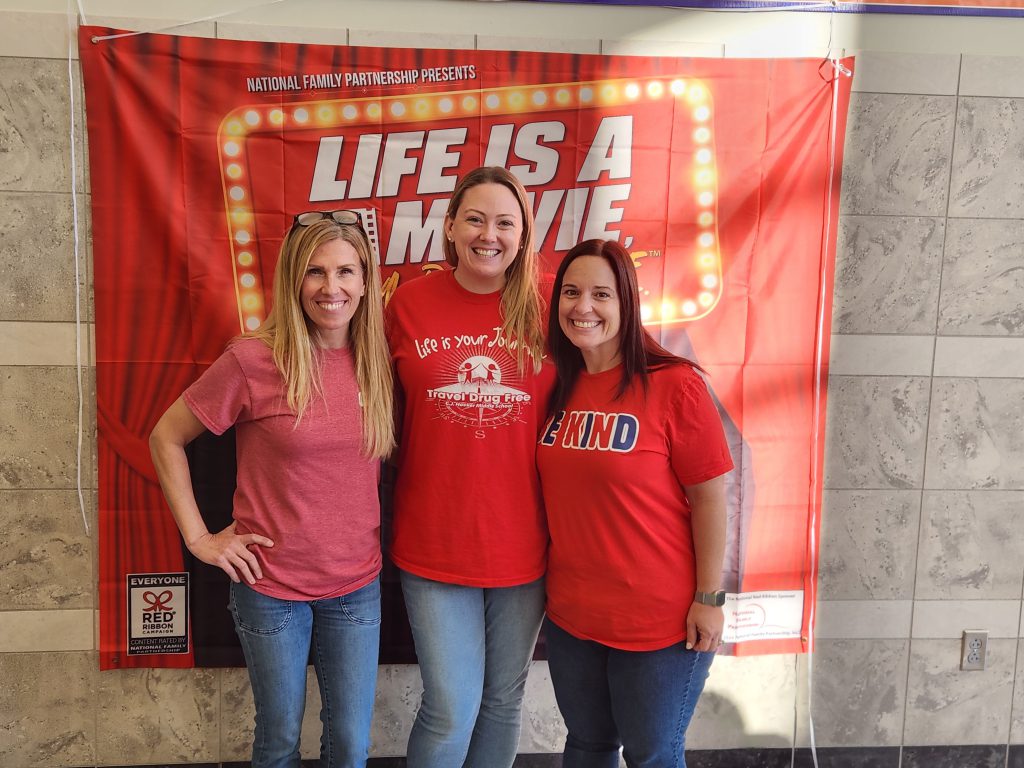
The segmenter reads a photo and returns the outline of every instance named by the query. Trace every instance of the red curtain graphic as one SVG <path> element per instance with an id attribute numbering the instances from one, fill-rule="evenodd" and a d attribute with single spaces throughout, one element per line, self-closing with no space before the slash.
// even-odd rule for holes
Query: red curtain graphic
<path id="1" fill-rule="evenodd" d="M 95 40 L 114 31 L 84 26 L 79 34 L 88 116 L 94 250 L 99 457 L 101 668 L 202 665 L 200 626 L 228 620 L 226 611 L 193 611 L 189 653 L 129 653 L 128 574 L 182 573 L 186 566 L 178 533 L 164 505 L 148 452 L 147 435 L 162 412 L 220 352 L 228 339 L 263 322 L 277 249 L 295 211 L 349 207 L 364 212 L 388 291 L 430 269 L 442 268 L 440 220 L 457 176 L 481 164 L 505 165 L 530 191 L 537 222 L 537 246 L 549 271 L 579 239 L 616 237 L 632 252 L 642 287 L 644 322 L 666 345 L 708 369 L 738 467 L 730 482 L 729 622 L 737 653 L 794 652 L 808 649 L 816 564 L 813 549 L 821 487 L 820 464 L 838 181 L 850 80 L 818 60 L 728 60 L 315 46 L 144 35 Z M 200 472 L 231 472 L 199 458 Z"/>

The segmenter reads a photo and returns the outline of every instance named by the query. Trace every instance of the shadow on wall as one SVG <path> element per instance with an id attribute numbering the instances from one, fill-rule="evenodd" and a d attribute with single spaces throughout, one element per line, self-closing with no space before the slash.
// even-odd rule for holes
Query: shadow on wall
<path id="1" fill-rule="evenodd" d="M 735 745 L 751 744 L 756 746 L 738 748 L 712 749 L 686 749 L 687 768 L 735 768 L 740 765 L 752 768 L 789 768 L 792 760 L 792 748 L 790 740 L 777 733 L 753 733 L 748 730 L 741 712 L 737 705 L 721 694 L 706 690 L 698 703 L 699 719 L 695 718 L 688 732 L 691 743 L 701 729 L 712 723 L 714 737 L 709 739 L 705 733 L 699 741 L 706 743 L 713 740 Z"/>

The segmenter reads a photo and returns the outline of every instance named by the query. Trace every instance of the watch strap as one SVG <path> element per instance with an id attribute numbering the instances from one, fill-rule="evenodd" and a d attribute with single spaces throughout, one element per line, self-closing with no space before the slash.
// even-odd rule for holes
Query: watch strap
<path id="1" fill-rule="evenodd" d="M 712 592 L 704 592 L 695 590 L 694 600 L 699 603 L 714 607 L 720 607 L 724 605 L 726 595 L 725 590 L 719 590 Z"/>

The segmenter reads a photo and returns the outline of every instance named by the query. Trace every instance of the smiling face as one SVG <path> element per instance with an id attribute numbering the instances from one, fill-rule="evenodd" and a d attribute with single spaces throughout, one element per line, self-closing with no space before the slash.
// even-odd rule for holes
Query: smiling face
<path id="1" fill-rule="evenodd" d="M 610 369 L 621 362 L 620 345 L 621 310 L 618 290 L 614 273 L 607 261 L 600 256 L 586 255 L 574 259 L 565 271 L 559 296 L 558 315 L 560 328 L 571 343 L 580 349 L 588 372 L 595 373 Z"/>
<path id="2" fill-rule="evenodd" d="M 338 238 L 322 244 L 315 249 L 310 257 L 300 288 L 300 302 L 306 318 L 315 329 L 320 345 L 330 348 L 340 348 L 348 345 L 350 322 L 365 291 L 363 271 L 356 249 L 343 239 Z"/>
<path id="3" fill-rule="evenodd" d="M 522 213 L 517 199 L 510 189 L 499 183 L 482 183 L 467 189 L 453 217 L 446 216 L 444 224 L 445 234 L 454 247 L 458 262 L 454 277 L 467 290 L 474 293 L 491 293 L 504 288 L 506 270 L 519 253 L 523 235 Z"/>

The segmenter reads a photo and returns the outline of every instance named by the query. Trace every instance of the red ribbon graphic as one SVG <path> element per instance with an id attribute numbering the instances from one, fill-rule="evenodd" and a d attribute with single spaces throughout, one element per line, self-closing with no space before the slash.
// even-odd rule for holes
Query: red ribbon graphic
<path id="1" fill-rule="evenodd" d="M 168 604 L 173 596 L 171 590 L 166 590 L 157 595 L 151 591 L 144 592 L 142 596 L 147 605 L 146 611 L 164 611 L 171 610 Z"/>

